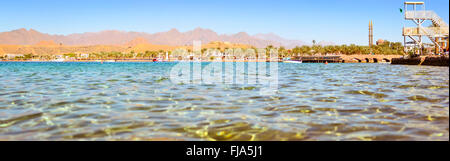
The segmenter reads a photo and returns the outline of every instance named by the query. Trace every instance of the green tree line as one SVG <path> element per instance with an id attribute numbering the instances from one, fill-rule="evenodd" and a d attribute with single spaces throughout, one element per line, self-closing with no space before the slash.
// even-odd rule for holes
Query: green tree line
<path id="1" fill-rule="evenodd" d="M 404 55 L 402 43 L 398 42 L 393 42 L 385 41 L 381 44 L 377 45 L 373 45 L 371 49 L 369 46 L 361 46 L 353 44 L 349 45 L 328 45 L 326 46 L 316 45 L 308 46 L 297 46 L 291 49 L 287 49 L 283 46 L 279 47 L 274 47 L 273 45 L 269 45 L 265 48 L 266 52 L 266 56 L 270 56 L 270 51 L 277 50 L 280 57 L 286 57 L 303 56 L 314 55 L 337 54 L 349 55 L 362 54 L 390 55 Z M 127 52 L 103 52 L 89 53 L 88 57 L 82 57 L 81 54 L 69 53 L 63 54 L 64 58 L 67 57 L 78 59 L 152 59 L 160 56 L 165 57 L 166 51 L 162 50 L 154 51 L 137 52 L 133 51 Z M 14 59 L 19 60 L 30 60 L 32 59 L 49 60 L 57 58 L 57 55 L 35 55 L 30 53 L 22 56 L 15 57 Z M 222 48 L 217 48 L 218 51 L 223 52 L 229 49 L 228 48 L 220 49 Z M 207 49 L 202 49 L 201 52 L 202 55 L 209 50 Z M 173 53 L 178 53 L 176 49 L 175 51 L 167 51 L 170 56 L 172 52 Z M 252 48 L 254 51 L 261 50 L 254 47 Z M 187 53 L 192 52 L 188 48 Z M 0 58 L 6 59 L 6 56 Z M 213 47 L 212 50 L 216 50 Z"/>

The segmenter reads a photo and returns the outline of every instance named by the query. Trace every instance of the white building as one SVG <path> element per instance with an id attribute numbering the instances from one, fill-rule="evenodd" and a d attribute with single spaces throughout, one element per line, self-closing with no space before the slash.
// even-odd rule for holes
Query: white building
<path id="1" fill-rule="evenodd" d="M 8 54 L 4 54 L 4 57 L 7 59 L 14 59 L 16 57 L 22 57 L 25 55 L 23 54 L 18 54 L 6 53 Z"/>

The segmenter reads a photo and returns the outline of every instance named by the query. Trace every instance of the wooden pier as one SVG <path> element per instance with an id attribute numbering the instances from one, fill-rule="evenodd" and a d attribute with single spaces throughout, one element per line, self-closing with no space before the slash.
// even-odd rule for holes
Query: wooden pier
<path id="1" fill-rule="evenodd" d="M 293 60 L 302 60 L 303 63 L 326 63 L 324 62 L 333 63 L 341 63 L 343 62 L 343 58 L 342 60 L 341 56 L 301 56 L 299 57 L 294 57 Z"/>

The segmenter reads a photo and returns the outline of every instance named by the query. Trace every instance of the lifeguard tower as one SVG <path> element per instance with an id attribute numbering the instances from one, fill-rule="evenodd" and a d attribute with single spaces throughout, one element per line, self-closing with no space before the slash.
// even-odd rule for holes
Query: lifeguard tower
<path id="1" fill-rule="evenodd" d="M 429 10 L 425 10 L 425 2 L 404 2 L 404 14 L 405 20 L 411 20 L 418 26 L 414 27 L 403 27 L 404 45 L 404 51 L 407 52 L 414 49 L 414 53 L 418 54 L 422 54 L 422 50 L 425 46 L 423 39 L 424 37 L 428 37 L 431 41 L 436 53 L 443 53 L 444 51 L 448 51 L 448 46 L 449 28 L 448 24 L 441 19 L 434 11 Z M 425 21 L 431 21 L 431 26 L 423 26 Z M 407 42 L 407 37 L 413 41 Z"/>

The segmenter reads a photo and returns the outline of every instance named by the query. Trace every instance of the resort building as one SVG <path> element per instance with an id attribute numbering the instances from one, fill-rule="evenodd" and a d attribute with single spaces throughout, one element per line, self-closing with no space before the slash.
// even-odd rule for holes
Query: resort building
<path id="1" fill-rule="evenodd" d="M 386 40 L 380 39 L 376 41 L 376 45 L 382 45 L 385 41 Z"/>
<path id="2" fill-rule="evenodd" d="M 22 57 L 25 55 L 23 54 L 18 54 L 6 53 L 8 54 L 3 54 L 3 57 L 6 59 L 13 59 L 17 57 Z"/>

